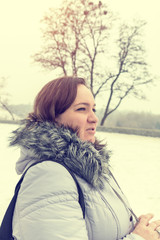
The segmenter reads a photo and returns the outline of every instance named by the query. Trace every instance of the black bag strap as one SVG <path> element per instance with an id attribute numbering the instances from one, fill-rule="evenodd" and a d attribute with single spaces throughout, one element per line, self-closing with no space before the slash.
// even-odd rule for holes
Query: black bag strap
<path id="1" fill-rule="evenodd" d="M 35 163 L 34 163 L 28 167 L 26 171 L 25 171 L 20 179 L 17 184 L 15 188 L 14 196 L 13 197 L 7 209 L 1 224 L 0 229 L 0 240 L 11 240 L 15 239 L 12 237 L 12 222 L 14 211 L 15 206 L 19 190 L 21 186 L 21 184 L 23 180 L 25 175 L 30 168 L 35 165 L 44 161 L 40 161 Z M 85 218 L 85 206 L 83 193 L 79 184 L 75 176 L 75 175 L 65 164 L 61 163 L 59 164 L 63 165 L 66 168 L 74 180 L 76 184 L 79 196 L 79 203 L 81 207 L 83 214 L 83 218 Z M 51 161 L 53 160 L 49 160 L 47 161 Z"/>

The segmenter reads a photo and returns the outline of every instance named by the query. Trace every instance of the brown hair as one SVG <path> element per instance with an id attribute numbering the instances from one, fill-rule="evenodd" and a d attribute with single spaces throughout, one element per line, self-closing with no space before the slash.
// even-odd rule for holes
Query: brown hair
<path id="1" fill-rule="evenodd" d="M 58 78 L 47 83 L 41 90 L 38 94 L 35 100 L 34 105 L 33 113 L 30 113 L 28 117 L 30 120 L 43 121 L 50 121 L 55 122 L 55 118 L 60 114 L 66 111 L 71 105 L 74 101 L 76 97 L 77 93 L 77 87 L 80 83 L 86 86 L 86 82 L 83 78 L 73 77 L 64 77 Z"/>

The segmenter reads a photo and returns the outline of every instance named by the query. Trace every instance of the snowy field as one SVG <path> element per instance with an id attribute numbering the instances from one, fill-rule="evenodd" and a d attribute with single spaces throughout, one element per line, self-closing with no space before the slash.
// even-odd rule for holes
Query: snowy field
<path id="1" fill-rule="evenodd" d="M 123 191 L 126 195 L 134 211 L 138 216 L 142 214 L 151 212 L 155 214 L 155 219 L 160 218 L 160 138 L 156 138 L 139 136 L 122 134 L 98 132 L 96 136 L 100 139 L 104 139 L 108 143 L 108 147 L 112 152 L 111 162 L 112 170 L 121 187 Z M 4 124 L 0 124 L 0 223 L 10 200 L 13 194 L 15 185 L 19 178 L 15 171 L 15 163 L 19 156 L 19 150 L 15 148 L 8 147 L 8 138 L 12 130 L 16 129 L 17 125 Z"/>

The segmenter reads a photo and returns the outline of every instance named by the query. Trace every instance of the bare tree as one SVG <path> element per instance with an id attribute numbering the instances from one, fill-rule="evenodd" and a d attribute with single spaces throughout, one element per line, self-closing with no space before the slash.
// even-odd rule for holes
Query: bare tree
<path id="1" fill-rule="evenodd" d="M 7 103 L 7 94 L 4 90 L 6 78 L 5 77 L 1 77 L 0 84 L 0 107 L 8 112 L 12 119 L 13 120 L 15 120 L 14 116 L 12 112 L 9 108 L 8 104 Z"/>
<path id="2" fill-rule="evenodd" d="M 98 74 L 96 71 L 96 66 L 98 61 L 98 57 L 103 56 L 105 49 L 105 44 L 107 40 L 112 21 L 112 16 L 109 12 L 106 6 L 100 1 L 97 3 L 87 0 L 69 1 L 67 0 L 63 2 L 62 8 L 56 9 L 50 9 L 49 13 L 41 20 L 44 25 L 43 35 L 44 43 L 44 48 L 38 53 L 33 56 L 35 61 L 45 68 L 52 70 L 60 69 L 60 74 L 69 75 L 79 75 L 84 76 L 88 79 L 90 87 L 94 94 L 94 82 Z"/>
<path id="3" fill-rule="evenodd" d="M 88 80 L 92 92 L 95 98 L 103 91 L 107 92 L 104 98 L 106 105 L 104 112 L 104 115 L 101 121 L 102 126 L 107 117 L 119 107 L 122 102 L 128 95 L 132 94 L 136 97 L 143 98 L 142 91 L 142 86 L 146 85 L 152 81 L 149 75 L 145 59 L 141 32 L 145 22 L 138 21 L 131 25 L 123 24 L 120 25 L 116 34 L 112 31 L 114 23 L 117 22 L 105 4 L 100 1 L 79 0 L 75 1 L 71 0 L 65 0 L 60 8 L 56 9 L 51 9 L 41 21 L 44 25 L 43 32 L 44 46 L 41 51 L 33 56 L 35 61 L 45 68 L 52 70 L 59 70 L 59 74 L 68 75 L 78 75 L 84 77 Z"/>
<path id="4" fill-rule="evenodd" d="M 108 76 L 103 83 L 98 87 L 96 94 L 106 85 L 108 96 L 106 107 L 100 124 L 103 125 L 107 117 L 119 107 L 121 103 L 127 96 L 132 94 L 137 98 L 141 99 L 145 99 L 145 97 L 142 90 L 143 86 L 153 82 L 151 75 L 148 70 L 148 66 L 145 59 L 145 51 L 141 36 L 143 32 L 143 28 L 146 23 L 142 21 L 138 21 L 136 24 L 128 26 L 129 25 L 124 24 L 120 27 L 119 32 L 119 37 L 116 43 L 117 49 L 117 55 L 113 56 L 114 60 L 114 64 L 116 67 L 113 72 L 109 72 Z"/>

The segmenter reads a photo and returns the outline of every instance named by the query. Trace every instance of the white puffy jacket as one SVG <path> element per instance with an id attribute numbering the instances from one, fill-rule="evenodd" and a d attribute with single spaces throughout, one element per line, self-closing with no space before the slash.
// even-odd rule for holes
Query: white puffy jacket
<path id="1" fill-rule="evenodd" d="M 17 240 L 97 240 L 114 240 L 123 238 L 127 240 L 132 239 L 143 239 L 137 235 L 131 234 L 127 235 L 133 228 L 133 223 L 130 218 L 130 213 L 123 204 L 106 181 L 105 188 L 98 191 L 94 189 L 84 180 L 78 177 L 77 178 L 83 192 L 85 203 L 85 221 L 83 218 L 82 211 L 78 201 L 78 194 L 75 182 L 69 172 L 63 166 L 58 163 L 49 161 L 45 161 L 30 168 L 25 176 L 21 186 L 16 205 L 13 221 L 13 234 Z M 116 189 L 122 195 L 114 182 L 110 180 Z M 26 169 L 25 161 L 21 159 L 21 163 L 23 163 Z M 30 163 L 34 163 L 33 159 Z"/>
<path id="2" fill-rule="evenodd" d="M 16 240 L 115 240 L 119 239 L 132 240 L 143 240 L 140 236 L 131 233 L 134 227 L 133 217 L 129 210 L 127 201 L 112 177 L 109 170 L 109 156 L 104 148 L 99 148 L 88 142 L 82 142 L 72 130 L 58 127 L 51 123 L 45 122 L 36 124 L 27 122 L 14 132 L 14 137 L 12 138 L 11 145 L 18 145 L 21 149 L 21 156 L 17 163 L 16 168 L 18 174 L 22 174 L 32 163 L 43 160 L 44 161 L 33 166 L 26 173 L 19 192 L 15 208 L 13 220 L 13 235 Z M 62 161 L 66 166 L 75 173 L 84 196 L 85 206 L 85 219 L 83 219 L 82 209 L 79 205 L 77 187 L 74 180 L 66 168 L 60 164 Z M 114 192 L 116 191 L 119 196 Z"/>

